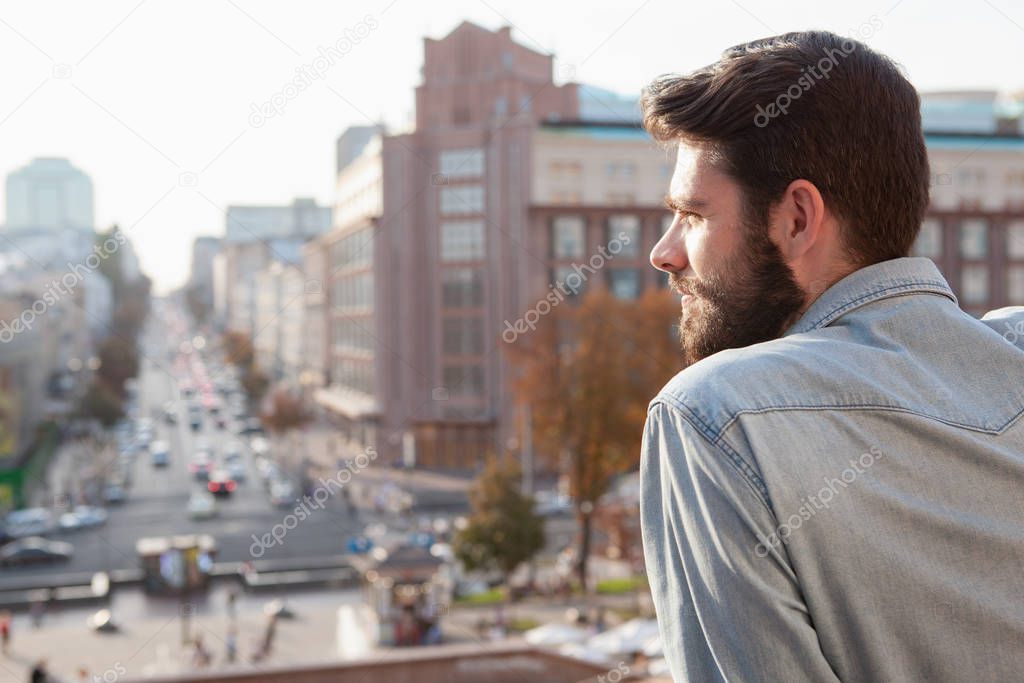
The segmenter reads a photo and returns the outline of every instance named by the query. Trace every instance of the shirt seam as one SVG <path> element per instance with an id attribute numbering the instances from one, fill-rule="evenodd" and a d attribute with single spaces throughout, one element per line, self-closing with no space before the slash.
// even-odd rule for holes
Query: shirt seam
<path id="1" fill-rule="evenodd" d="M 858 297 L 843 304 L 830 309 L 823 314 L 804 331 L 821 328 L 828 321 L 843 314 L 853 308 L 860 306 L 868 300 L 889 293 L 904 293 L 917 291 L 923 293 L 928 292 L 945 296 L 952 299 L 952 293 L 946 284 L 936 281 L 923 281 L 913 280 L 876 289 L 867 292 Z"/>
<path id="2" fill-rule="evenodd" d="M 915 415 L 920 417 L 967 430 L 990 435 L 999 435 L 1003 433 L 1024 415 L 1024 407 L 1012 416 L 1000 427 L 992 428 L 958 422 L 901 406 L 862 403 L 864 404 L 824 404 L 812 405 L 800 404 L 759 408 L 746 408 L 738 410 L 724 423 L 716 435 L 716 439 L 724 439 L 725 433 L 742 414 L 762 414 L 774 411 L 788 411 L 845 410 L 880 410 L 898 412 Z"/>
<path id="3" fill-rule="evenodd" d="M 672 401 L 657 398 L 651 405 L 648 411 L 649 418 L 651 410 L 658 405 L 663 405 L 667 408 L 674 411 L 701 436 L 710 447 L 719 451 L 726 456 L 726 459 L 738 473 L 770 514 L 774 517 L 774 512 L 769 499 L 768 489 L 763 480 L 750 464 L 744 460 L 742 456 L 723 440 L 721 435 L 715 435 L 711 429 L 684 405 L 677 405 Z M 701 424 L 695 424 L 695 420 Z"/>

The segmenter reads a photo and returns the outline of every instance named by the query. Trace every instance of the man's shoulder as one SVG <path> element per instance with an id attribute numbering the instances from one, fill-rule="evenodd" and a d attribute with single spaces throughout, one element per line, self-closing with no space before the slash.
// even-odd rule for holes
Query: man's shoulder
<path id="1" fill-rule="evenodd" d="M 993 310 L 987 313 L 981 318 L 981 322 L 987 325 L 1020 349 L 1024 350 L 1024 306 L 1013 306 Z"/>
<path id="2" fill-rule="evenodd" d="M 662 389 L 651 404 L 667 404 L 680 411 L 692 425 L 714 441 L 740 413 L 795 407 L 812 402 L 849 372 L 842 360 L 837 340 L 827 327 L 806 333 L 796 334 L 738 349 L 722 351 L 700 361 L 676 374 Z"/>

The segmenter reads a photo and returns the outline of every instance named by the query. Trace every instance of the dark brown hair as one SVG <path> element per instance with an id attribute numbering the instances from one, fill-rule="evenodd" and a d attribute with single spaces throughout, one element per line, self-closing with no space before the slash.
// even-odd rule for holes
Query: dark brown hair
<path id="1" fill-rule="evenodd" d="M 858 267 L 907 255 L 916 237 L 929 199 L 929 170 L 916 91 L 891 60 L 857 41 L 820 30 L 784 34 L 732 47 L 717 62 L 687 75 L 662 75 L 647 88 L 642 99 L 644 126 L 655 139 L 664 142 L 683 140 L 706 145 L 721 169 L 740 184 L 747 214 L 755 225 L 765 225 L 770 208 L 794 179 L 806 179 L 819 188 L 828 210 L 839 220 L 844 249 Z"/>

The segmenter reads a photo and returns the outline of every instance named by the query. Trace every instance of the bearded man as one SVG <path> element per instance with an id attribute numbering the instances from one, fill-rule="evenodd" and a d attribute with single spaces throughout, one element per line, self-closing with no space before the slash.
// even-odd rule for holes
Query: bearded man
<path id="1" fill-rule="evenodd" d="M 917 93 L 893 62 L 860 43 L 824 31 L 783 34 L 728 49 L 718 62 L 687 75 L 662 77 L 649 86 L 642 101 L 645 127 L 654 138 L 676 148 L 676 163 L 666 203 L 676 217 L 651 253 L 652 266 L 666 272 L 681 297 L 680 335 L 686 368 L 665 386 L 648 409 L 641 466 L 641 515 L 645 556 L 668 664 L 677 682 L 1006 681 L 1024 678 L 1024 333 L 1024 308 L 1003 309 L 978 320 L 960 310 L 954 293 L 930 259 L 908 257 L 929 202 L 929 172 Z"/>

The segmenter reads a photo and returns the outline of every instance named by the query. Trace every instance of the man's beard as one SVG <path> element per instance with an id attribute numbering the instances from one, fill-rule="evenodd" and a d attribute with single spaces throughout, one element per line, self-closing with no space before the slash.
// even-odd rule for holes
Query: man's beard
<path id="1" fill-rule="evenodd" d="M 737 254 L 726 266 L 726 272 L 713 274 L 699 280 L 684 277 L 676 273 L 670 274 L 670 284 L 677 292 L 694 295 L 686 314 L 681 315 L 679 333 L 685 367 L 725 349 L 740 348 L 777 338 L 795 321 L 803 308 L 806 297 L 777 247 L 767 236 L 767 226 L 758 227 L 740 226 L 745 236 Z"/>

